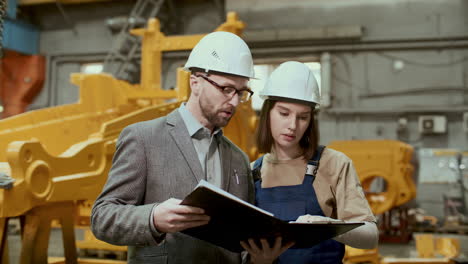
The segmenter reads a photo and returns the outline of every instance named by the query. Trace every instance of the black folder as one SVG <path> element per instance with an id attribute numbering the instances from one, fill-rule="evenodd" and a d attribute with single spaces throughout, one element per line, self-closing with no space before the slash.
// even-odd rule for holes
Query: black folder
<path id="1" fill-rule="evenodd" d="M 210 222 L 206 225 L 188 229 L 181 232 L 194 237 L 206 241 L 234 252 L 240 252 L 244 249 L 240 246 L 240 241 L 250 238 L 258 239 L 265 238 L 272 244 L 276 236 L 281 236 L 284 243 L 291 241 L 295 241 L 293 248 L 303 248 L 313 246 L 323 241 L 344 233 L 364 224 L 363 222 L 346 222 L 342 221 L 336 222 L 329 221 L 309 223 L 303 223 L 287 222 L 276 218 L 273 214 L 244 201 L 233 195 L 203 180 L 202 180 L 192 192 L 184 198 L 181 204 L 203 208 L 206 214 L 212 217 Z"/>

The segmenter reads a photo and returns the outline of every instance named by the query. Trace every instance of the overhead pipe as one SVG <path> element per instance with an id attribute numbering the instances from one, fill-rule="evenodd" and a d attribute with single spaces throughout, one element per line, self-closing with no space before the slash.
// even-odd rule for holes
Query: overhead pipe
<path id="1" fill-rule="evenodd" d="M 257 43 L 248 43 L 251 47 L 252 53 L 254 57 L 271 57 L 272 54 L 277 54 L 282 56 L 289 55 L 302 55 L 306 54 L 327 52 L 331 53 L 344 52 L 355 52 L 378 51 L 383 51 L 414 50 L 431 50 L 454 49 L 468 48 L 468 40 L 458 40 L 454 41 L 448 40 L 446 41 L 437 41 L 421 42 L 417 41 L 411 42 L 383 42 L 385 43 L 377 42 L 378 43 L 366 41 L 358 43 L 337 44 L 337 43 L 320 44 L 316 43 L 306 43 L 301 46 L 292 46 L 260 47 L 255 44 Z"/>
<path id="2" fill-rule="evenodd" d="M 324 52 L 321 57 L 320 61 L 321 65 L 321 99 L 320 106 L 324 108 L 329 107 L 331 104 L 331 81 L 332 77 L 331 70 L 331 57 L 329 53 L 328 52 Z"/>
<path id="3" fill-rule="evenodd" d="M 335 115 L 370 115 L 377 116 L 375 115 L 397 116 L 405 114 L 426 114 L 430 113 L 433 114 L 437 113 L 450 114 L 457 114 L 462 113 L 468 111 L 468 107 L 438 107 L 430 106 L 432 107 L 410 108 L 400 108 L 388 109 L 374 108 L 370 109 L 350 108 L 337 108 L 325 109 L 324 113 Z"/>

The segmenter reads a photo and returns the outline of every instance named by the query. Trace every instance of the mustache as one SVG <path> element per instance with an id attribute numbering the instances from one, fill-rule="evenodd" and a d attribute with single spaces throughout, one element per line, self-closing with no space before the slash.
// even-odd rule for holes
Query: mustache
<path id="1" fill-rule="evenodd" d="M 234 114 L 236 110 L 236 108 L 232 107 L 228 107 L 218 110 L 218 112 L 229 112 Z"/>

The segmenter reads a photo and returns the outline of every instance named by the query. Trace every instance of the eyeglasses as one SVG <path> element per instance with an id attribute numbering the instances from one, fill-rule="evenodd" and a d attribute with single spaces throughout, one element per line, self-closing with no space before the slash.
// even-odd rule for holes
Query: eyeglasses
<path id="1" fill-rule="evenodd" d="M 202 78 L 220 90 L 227 98 L 231 98 L 237 93 L 239 97 L 239 101 L 243 103 L 249 101 L 254 92 L 249 89 L 243 88 L 245 89 L 239 89 L 239 90 L 231 86 L 222 86 L 205 76 L 201 75 L 195 75 L 196 77 L 200 77 Z"/>

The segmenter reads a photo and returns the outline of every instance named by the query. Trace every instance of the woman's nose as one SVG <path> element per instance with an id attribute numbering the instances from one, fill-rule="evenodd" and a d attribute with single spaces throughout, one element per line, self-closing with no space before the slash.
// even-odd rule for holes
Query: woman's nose
<path id="1" fill-rule="evenodd" d="M 288 126 L 289 129 L 294 131 L 296 128 L 296 119 L 294 118 L 290 118 Z"/>

